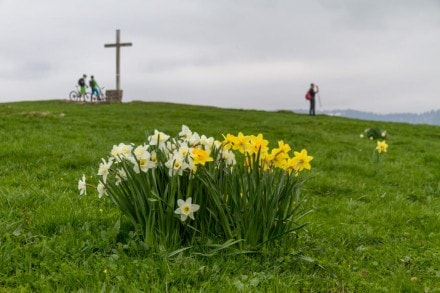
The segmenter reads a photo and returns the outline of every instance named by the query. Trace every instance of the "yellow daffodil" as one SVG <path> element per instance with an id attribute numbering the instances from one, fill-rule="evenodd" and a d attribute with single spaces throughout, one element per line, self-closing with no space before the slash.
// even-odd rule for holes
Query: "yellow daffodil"
<path id="1" fill-rule="evenodd" d="M 307 151 L 304 149 L 300 152 L 294 152 L 294 157 L 289 159 L 287 164 L 289 168 L 291 168 L 297 172 L 299 172 L 303 170 L 304 169 L 310 170 L 311 168 L 310 161 L 313 160 L 313 157 L 307 155 Z"/>
<path id="2" fill-rule="evenodd" d="M 205 165 L 206 162 L 210 162 L 214 160 L 212 159 L 214 158 L 210 157 L 210 151 L 197 148 L 194 148 L 191 153 L 191 156 L 195 165 Z"/>
<path id="3" fill-rule="evenodd" d="M 263 139 L 263 135 L 261 133 L 256 136 L 252 135 L 251 137 L 250 135 L 250 145 L 249 152 L 251 155 L 260 153 L 260 156 L 264 156 L 268 151 L 268 147 L 267 147 L 269 143 L 268 140 Z"/>
<path id="4" fill-rule="evenodd" d="M 377 141 L 376 151 L 377 149 L 378 153 L 387 152 L 388 144 L 387 146 L 386 141 L 381 141 L 383 142 Z"/>
<path id="5" fill-rule="evenodd" d="M 229 134 L 225 135 L 227 136 L 223 135 L 224 139 L 224 149 L 228 149 L 226 150 L 232 149 L 232 148 L 234 144 L 235 136 L 231 134 Z"/>
<path id="6" fill-rule="evenodd" d="M 244 133 L 240 132 L 239 132 L 237 136 L 233 138 L 233 150 L 237 150 L 241 153 L 246 154 L 244 153 L 248 152 L 249 146 L 249 137 L 242 134 Z"/>

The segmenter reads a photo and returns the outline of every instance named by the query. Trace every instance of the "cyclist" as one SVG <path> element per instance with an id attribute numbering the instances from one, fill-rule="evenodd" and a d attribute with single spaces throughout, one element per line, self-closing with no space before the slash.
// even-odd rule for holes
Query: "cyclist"
<path id="1" fill-rule="evenodd" d="M 83 74 L 83 77 L 78 80 L 78 84 L 80 87 L 80 98 L 84 98 L 85 100 L 86 88 L 86 81 L 85 81 L 87 77 L 87 75 L 85 74 Z"/>
<path id="2" fill-rule="evenodd" d="M 101 100 L 99 93 L 99 87 L 93 75 L 92 74 L 90 81 L 89 80 L 89 85 L 92 90 L 91 95 L 93 101 L 93 95 L 96 94 L 97 99 L 100 100 Z"/>

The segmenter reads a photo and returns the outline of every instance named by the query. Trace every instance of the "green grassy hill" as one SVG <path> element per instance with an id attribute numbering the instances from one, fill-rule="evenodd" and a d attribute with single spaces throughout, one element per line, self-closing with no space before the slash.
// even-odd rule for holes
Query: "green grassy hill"
<path id="1" fill-rule="evenodd" d="M 162 103 L 76 104 L 63 101 L 0 103 L 0 292 L 63 291 L 148 291 L 171 292 L 185 291 L 306 292 L 440 292 L 440 127 L 432 126 L 357 120 L 319 115 L 314 117 L 288 112 L 271 112 L 227 109 Z M 309 224 L 296 242 L 280 251 L 271 251 L 263 255 L 231 255 L 225 252 L 212 257 L 202 257 L 184 253 L 169 260 L 165 254 L 145 252 L 129 231 L 133 229 L 108 200 L 99 199 L 91 191 L 86 197 L 79 197 L 77 183 L 82 174 L 95 174 L 101 157 L 106 157 L 114 144 L 145 142 L 146 134 L 156 129 L 177 135 L 183 123 L 194 131 L 220 139 L 227 133 L 263 134 L 273 148 L 279 140 L 284 140 L 295 150 L 306 149 L 313 157 L 311 175 L 302 192 L 304 210 L 312 210 L 303 220 Z M 371 159 L 376 143 L 359 137 L 365 128 L 378 127 L 387 131 L 388 151 L 382 164 L 375 171 Z"/>

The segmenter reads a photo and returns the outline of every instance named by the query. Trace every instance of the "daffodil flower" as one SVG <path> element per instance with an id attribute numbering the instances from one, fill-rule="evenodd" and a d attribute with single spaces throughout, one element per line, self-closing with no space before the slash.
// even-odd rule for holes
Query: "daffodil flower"
<path id="1" fill-rule="evenodd" d="M 105 185 L 101 182 L 99 182 L 97 188 L 98 193 L 98 197 L 100 198 L 105 195 L 107 195 L 107 193 Z"/>
<path id="2" fill-rule="evenodd" d="M 81 178 L 78 182 L 78 188 L 80 192 L 80 196 L 81 195 L 85 194 L 84 195 L 88 194 L 86 192 L 86 178 L 84 174 L 83 173 L 82 180 Z"/>
<path id="3" fill-rule="evenodd" d="M 141 145 L 137 147 L 136 147 L 134 151 L 134 154 L 137 160 L 139 160 L 146 157 L 149 157 L 148 149 L 148 145 Z"/>
<path id="4" fill-rule="evenodd" d="M 387 152 L 388 144 L 387 146 L 386 141 L 381 141 L 383 142 L 377 141 L 376 151 L 377 149 L 378 153 Z"/>
<path id="5" fill-rule="evenodd" d="M 102 163 L 100 163 L 100 164 L 97 175 L 99 175 L 103 177 L 103 182 L 106 183 L 107 176 L 108 176 L 110 168 L 113 162 L 113 160 L 111 157 L 107 163 L 102 157 Z"/>
<path id="6" fill-rule="evenodd" d="M 153 135 L 148 138 L 150 146 L 151 145 L 156 145 L 162 148 L 165 146 L 165 142 L 170 138 L 170 136 L 164 133 L 157 130 L 155 130 Z"/>
<path id="7" fill-rule="evenodd" d="M 313 157 L 307 155 L 307 151 L 304 149 L 300 152 L 294 152 L 294 157 L 288 160 L 288 166 L 292 168 L 297 172 L 299 172 L 303 170 L 304 169 L 310 170 L 311 168 L 310 161 L 313 160 Z"/>
<path id="8" fill-rule="evenodd" d="M 190 197 L 185 201 L 181 199 L 178 199 L 177 204 L 178 202 L 178 207 L 175 211 L 175 214 L 179 214 L 181 219 L 181 221 L 185 221 L 188 217 L 194 220 L 194 212 L 198 211 L 200 207 L 200 206 L 196 204 L 192 204 L 192 198 Z"/>
<path id="9" fill-rule="evenodd" d="M 204 166 L 206 162 L 210 162 L 214 160 L 212 159 L 214 158 L 210 157 L 210 151 L 202 150 L 204 149 L 194 148 L 191 153 L 191 156 L 195 165 L 202 165 Z"/>
<path id="10" fill-rule="evenodd" d="M 215 142 L 213 137 L 209 137 L 209 138 L 204 135 L 202 135 L 200 139 L 200 144 L 204 146 L 205 149 L 212 149 L 212 148 L 214 144 L 214 142 Z"/>
<path id="11" fill-rule="evenodd" d="M 192 135 L 192 131 L 190 130 L 188 126 L 184 125 L 182 125 L 182 130 L 183 131 L 179 132 L 180 139 L 181 138 L 185 141 L 187 141 Z"/>
<path id="12" fill-rule="evenodd" d="M 184 170 L 188 168 L 189 168 L 189 166 L 184 160 L 184 159 L 180 153 L 176 152 L 177 153 L 173 154 L 165 164 L 165 165 L 169 170 L 169 175 L 172 176 L 176 174 L 178 175 L 182 175 Z"/>

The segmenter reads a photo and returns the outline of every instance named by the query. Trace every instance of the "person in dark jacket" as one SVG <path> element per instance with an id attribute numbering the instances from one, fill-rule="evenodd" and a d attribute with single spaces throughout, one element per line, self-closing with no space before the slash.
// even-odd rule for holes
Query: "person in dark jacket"
<path id="1" fill-rule="evenodd" d="M 318 86 L 312 83 L 311 82 L 310 88 L 308 92 L 308 96 L 310 96 L 310 106 L 309 115 L 315 115 L 315 108 L 316 102 L 315 97 L 319 90 Z"/>

